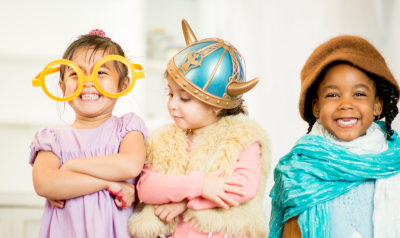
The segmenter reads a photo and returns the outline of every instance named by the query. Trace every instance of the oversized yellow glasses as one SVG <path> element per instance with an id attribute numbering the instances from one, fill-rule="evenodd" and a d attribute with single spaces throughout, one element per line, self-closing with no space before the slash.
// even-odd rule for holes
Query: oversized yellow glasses
<path id="1" fill-rule="evenodd" d="M 92 82 L 99 93 L 111 98 L 116 98 L 121 97 L 129 93 L 135 85 L 136 79 L 144 78 L 145 76 L 142 66 L 138 64 L 132 64 L 124 57 L 117 55 L 108 55 L 97 62 L 90 76 L 85 76 L 77 65 L 71 61 L 63 59 L 54 61 L 48 64 L 32 81 L 32 87 L 41 87 L 47 96 L 54 100 L 63 102 L 72 100 L 81 94 L 85 82 Z M 128 70 L 127 77 L 121 76 L 125 70 Z M 65 69 L 64 72 L 60 72 L 61 68 Z M 61 75 L 64 79 L 62 83 L 61 79 Z M 119 91 L 122 87 L 123 91 Z"/>

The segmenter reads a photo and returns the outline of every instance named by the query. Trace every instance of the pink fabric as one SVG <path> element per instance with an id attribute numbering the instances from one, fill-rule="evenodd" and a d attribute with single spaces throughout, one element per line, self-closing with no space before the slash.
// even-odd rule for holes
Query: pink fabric
<path id="1" fill-rule="evenodd" d="M 204 210 L 220 206 L 215 203 L 201 196 L 202 188 L 205 173 L 199 172 L 195 172 L 183 175 L 162 175 L 155 172 L 146 164 L 142 175 L 137 185 L 138 197 L 144 202 L 150 204 L 164 204 L 174 202 L 180 202 L 185 199 L 189 199 L 188 207 L 195 210 Z M 244 182 L 245 186 L 242 188 L 246 191 L 246 195 L 242 196 L 233 194 L 228 194 L 239 203 L 243 203 L 254 198 L 258 191 L 261 180 L 261 167 L 260 148 L 259 144 L 255 142 L 240 155 L 234 168 L 234 172 L 232 176 Z M 182 215 L 173 235 L 174 238 L 181 238 L 185 237 L 198 238 L 208 237 L 208 234 L 202 233 L 198 231 L 187 222 L 183 221 Z M 188 152 L 194 144 L 188 140 Z M 213 234 L 213 238 L 219 238 L 224 237 L 219 234 Z"/>
<path id="2" fill-rule="evenodd" d="M 57 208 L 53 209 L 49 201 L 46 199 L 43 217 L 40 230 L 39 238 L 57 237 L 74 238 L 78 237 L 95 238 L 130 238 L 127 227 L 127 222 L 134 209 L 133 206 L 126 209 L 118 208 L 115 204 L 114 199 L 106 189 L 95 193 L 67 200 L 63 209 Z M 118 153 L 121 141 L 128 132 L 136 130 L 143 133 L 145 139 L 147 135 L 147 129 L 142 119 L 133 113 L 128 113 L 119 118 L 114 115 L 100 126 L 94 129 L 82 130 L 76 130 L 67 125 L 55 128 L 42 128 L 36 133 L 32 142 L 29 162 L 32 166 L 35 161 L 38 151 L 50 151 L 59 157 L 61 165 L 69 160 L 74 159 L 107 155 Z M 127 180 L 130 183 L 135 184 L 136 178 Z"/>
<path id="3" fill-rule="evenodd" d="M 94 29 L 90 31 L 89 34 L 92 35 L 98 35 L 100 36 L 111 40 L 111 38 L 107 37 L 106 36 L 104 31 L 100 29 Z"/>

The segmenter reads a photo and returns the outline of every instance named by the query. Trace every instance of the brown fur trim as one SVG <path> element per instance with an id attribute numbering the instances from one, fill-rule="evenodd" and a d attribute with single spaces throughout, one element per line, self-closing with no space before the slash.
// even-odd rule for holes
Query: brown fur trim
<path id="1" fill-rule="evenodd" d="M 256 122 L 242 115 L 223 117 L 213 126 L 206 130 L 204 134 L 196 138 L 193 148 L 189 154 L 187 150 L 187 142 L 185 133 L 173 124 L 166 126 L 159 131 L 150 136 L 147 142 L 147 161 L 152 169 L 162 174 L 184 174 L 195 171 L 206 172 L 217 170 L 222 166 L 226 169 L 222 176 L 229 176 L 233 174 L 233 169 L 239 156 L 254 142 L 258 142 L 261 148 L 262 172 L 262 179 L 259 190 L 255 198 L 237 207 L 232 207 L 228 210 L 218 208 L 199 211 L 188 209 L 184 214 L 185 221 L 189 221 L 195 228 L 204 233 L 218 232 L 224 235 L 239 237 L 248 236 L 252 238 L 266 236 L 266 226 L 265 213 L 261 203 L 264 195 L 267 175 L 270 169 L 271 156 L 269 139 L 264 129 Z M 137 225 L 155 220 L 154 210 L 144 215 L 137 214 L 141 212 L 136 210 L 131 218 L 129 228 L 133 235 L 136 229 L 142 230 L 146 227 L 158 232 L 163 228 L 157 226 L 153 228 L 148 225 Z M 147 234 L 159 234 L 146 230 Z"/>
<path id="2" fill-rule="evenodd" d="M 366 40 L 360 37 L 347 35 L 344 35 L 333 38 L 322 44 L 310 55 L 301 72 L 301 89 L 299 103 L 299 110 L 303 120 L 307 121 L 304 115 L 305 105 L 305 99 L 307 91 L 325 67 L 334 62 L 341 61 L 347 62 L 370 73 L 374 74 L 382 78 L 391 84 L 396 88 L 397 97 L 399 97 L 399 86 L 382 56 L 375 47 Z"/>

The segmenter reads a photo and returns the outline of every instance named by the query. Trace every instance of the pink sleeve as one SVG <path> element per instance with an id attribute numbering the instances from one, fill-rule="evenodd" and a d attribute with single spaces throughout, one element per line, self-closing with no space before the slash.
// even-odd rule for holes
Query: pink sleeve
<path id="1" fill-rule="evenodd" d="M 180 202 L 186 199 L 191 199 L 195 197 L 201 196 L 203 182 L 205 173 L 199 172 L 193 172 L 188 174 L 182 175 L 162 175 L 156 172 L 152 171 L 148 165 L 145 165 L 143 169 L 142 175 L 138 182 L 136 187 L 137 189 L 139 199 L 146 203 L 151 204 L 163 204 L 176 202 Z"/>
<path id="2" fill-rule="evenodd" d="M 259 144 L 255 142 L 240 155 L 236 164 L 234 168 L 234 171 L 232 176 L 245 183 L 244 187 L 236 186 L 240 188 L 243 188 L 246 193 L 244 196 L 241 196 L 236 194 L 228 193 L 231 198 L 240 203 L 243 203 L 253 199 L 256 195 L 259 189 L 260 184 L 261 180 L 261 167 L 260 148 Z M 194 210 L 202 210 L 220 207 L 218 204 L 210 200 L 204 198 L 200 196 L 190 199 L 189 198 L 188 207 Z"/>

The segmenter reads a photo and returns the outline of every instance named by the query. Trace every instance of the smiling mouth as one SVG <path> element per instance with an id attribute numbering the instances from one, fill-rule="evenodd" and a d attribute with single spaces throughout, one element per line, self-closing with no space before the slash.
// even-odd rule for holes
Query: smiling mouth
<path id="1" fill-rule="evenodd" d="M 335 120 L 340 126 L 348 127 L 352 126 L 357 123 L 359 119 L 355 118 L 340 118 Z"/>
<path id="2" fill-rule="evenodd" d="M 95 93 L 90 94 L 86 93 L 82 94 L 81 93 L 80 98 L 83 100 L 95 100 L 99 99 L 100 95 Z"/>

